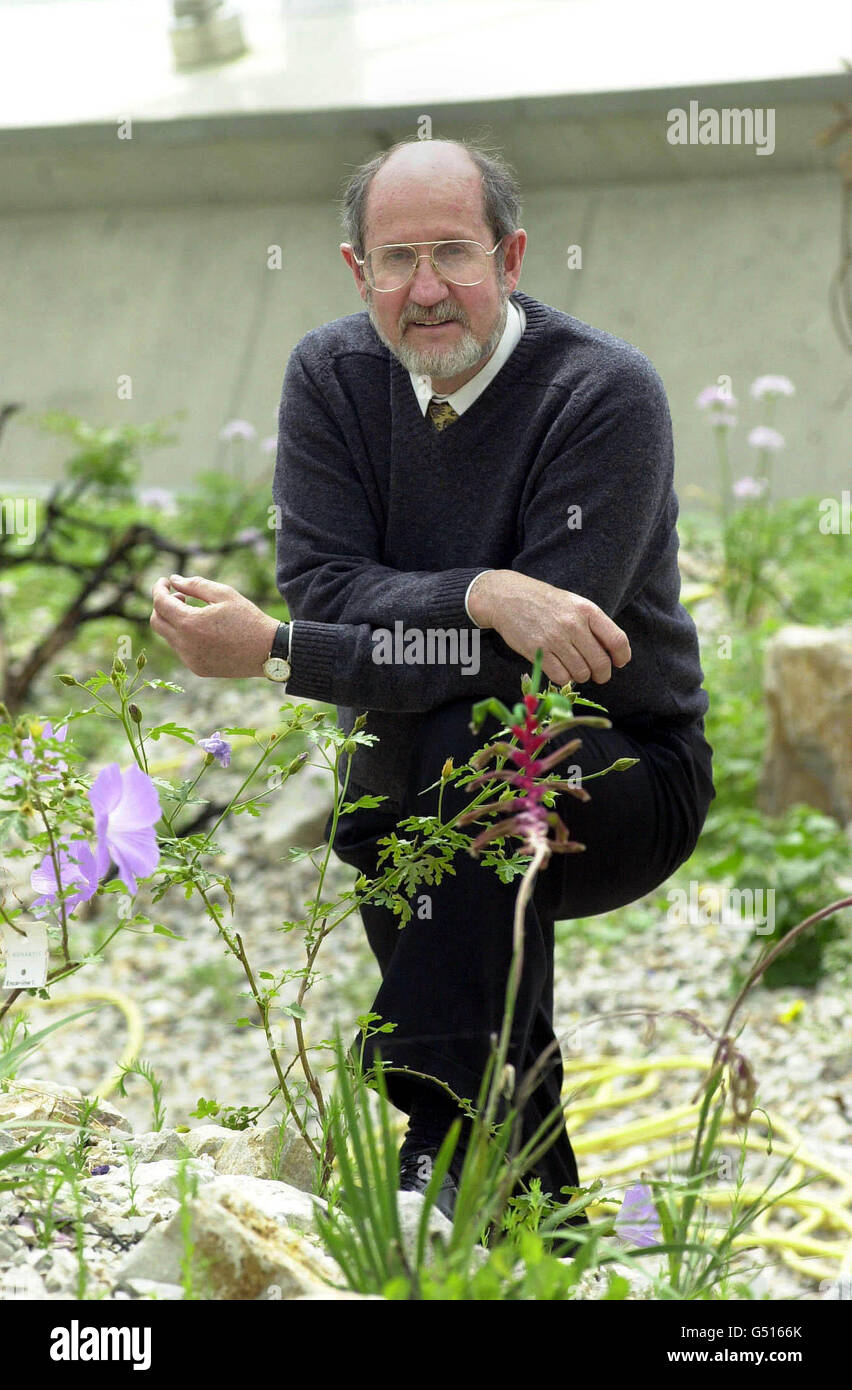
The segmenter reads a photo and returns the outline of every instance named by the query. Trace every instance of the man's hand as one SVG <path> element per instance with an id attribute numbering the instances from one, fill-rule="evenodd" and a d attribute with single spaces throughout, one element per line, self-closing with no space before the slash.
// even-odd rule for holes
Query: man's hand
<path id="1" fill-rule="evenodd" d="M 612 664 L 622 668 L 632 657 L 627 635 L 591 600 L 512 570 L 493 570 L 478 578 L 470 593 L 469 609 L 476 622 L 484 628 L 494 628 L 511 648 L 532 662 L 538 647 L 543 648 L 542 671 L 557 685 L 564 685 L 570 680 L 580 684 L 591 679 L 602 685 L 612 677 Z"/>
<path id="2" fill-rule="evenodd" d="M 270 650 L 279 620 L 265 613 L 231 586 L 201 577 L 184 578 L 173 574 L 169 579 L 159 577 L 152 587 L 153 610 L 149 621 L 153 631 L 164 638 L 180 657 L 189 670 L 198 676 L 239 678 L 263 675 L 262 666 Z M 187 604 L 182 594 L 205 599 L 205 608 Z M 178 594 L 169 593 L 169 582 Z"/>

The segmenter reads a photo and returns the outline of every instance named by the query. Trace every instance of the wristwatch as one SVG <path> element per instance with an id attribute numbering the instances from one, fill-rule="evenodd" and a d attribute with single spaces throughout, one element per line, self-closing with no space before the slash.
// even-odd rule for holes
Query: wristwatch
<path id="1" fill-rule="evenodd" d="M 278 683 L 283 683 L 285 687 L 291 675 L 291 669 L 289 657 L 290 653 L 291 630 L 292 624 L 287 622 L 281 622 L 276 631 L 269 654 L 262 667 L 264 673 L 268 679 Z"/>

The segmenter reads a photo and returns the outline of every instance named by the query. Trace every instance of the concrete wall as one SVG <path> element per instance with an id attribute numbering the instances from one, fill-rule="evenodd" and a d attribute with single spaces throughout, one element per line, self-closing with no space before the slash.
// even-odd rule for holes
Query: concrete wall
<path id="1" fill-rule="evenodd" d="M 19 400 L 30 414 L 53 408 L 77 412 L 93 423 L 146 422 L 182 411 L 179 445 L 149 456 L 143 482 L 160 486 L 226 461 L 217 430 L 235 415 L 253 421 L 261 437 L 275 432 L 278 397 L 288 353 L 301 334 L 322 321 L 357 310 L 361 303 L 337 248 L 341 237 L 334 200 L 349 167 L 417 128 L 418 110 L 307 113 L 139 124 L 126 142 L 107 126 L 0 133 L 0 256 L 3 268 L 1 404 Z M 798 394 L 781 405 L 776 422 L 788 442 L 775 467 L 780 492 L 833 494 L 850 485 L 851 362 L 830 325 L 828 290 L 838 257 L 842 189 L 829 152 L 817 149 L 813 137 L 832 121 L 835 78 L 693 91 L 509 101 L 432 110 L 434 137 L 484 133 L 515 162 L 525 192 L 523 224 L 530 236 L 521 289 L 638 345 L 653 360 L 667 388 L 675 427 L 678 490 L 684 503 L 713 480 L 713 440 L 693 401 L 699 390 L 725 373 L 741 403 L 739 428 L 734 434 L 734 477 L 751 470 L 755 457 L 744 436 L 764 418 L 746 392 L 753 377 L 770 372 L 790 376 Z M 753 148 L 673 147 L 665 141 L 666 110 L 699 95 L 703 104 L 774 105 L 777 147 L 772 157 L 758 157 Z M 59 477 L 64 445 L 32 430 L 17 414 L 0 442 L 0 480 Z M 267 246 L 283 246 L 283 269 L 267 269 Z M 582 270 L 568 269 L 566 251 L 573 243 L 582 246 Z M 133 400 L 117 399 L 117 377 L 132 377 Z M 256 472 L 271 471 L 272 459 L 258 450 Z"/>

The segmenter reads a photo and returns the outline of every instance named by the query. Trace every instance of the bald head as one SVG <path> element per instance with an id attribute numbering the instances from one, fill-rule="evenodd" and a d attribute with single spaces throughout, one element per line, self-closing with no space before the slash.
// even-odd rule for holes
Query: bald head
<path id="1" fill-rule="evenodd" d="M 365 240 L 367 249 L 390 242 L 466 238 L 482 241 L 490 247 L 495 237 L 484 220 L 482 175 L 469 153 L 453 141 L 412 141 L 392 152 L 372 178 L 367 195 L 365 211 Z"/>

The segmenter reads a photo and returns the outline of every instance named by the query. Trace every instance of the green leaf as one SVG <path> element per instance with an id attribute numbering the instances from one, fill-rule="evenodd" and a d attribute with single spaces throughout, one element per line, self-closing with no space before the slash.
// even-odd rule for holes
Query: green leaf
<path id="1" fill-rule="evenodd" d="M 148 687 L 165 689 L 177 693 L 185 693 L 184 688 L 174 683 L 156 678 L 142 682 Z"/>
<path id="2" fill-rule="evenodd" d="M 178 940 L 183 940 L 187 939 L 169 928 L 162 924 L 157 923 L 152 926 L 152 933 L 163 935 Z"/>
<path id="3" fill-rule="evenodd" d="M 156 742 L 163 733 L 191 744 L 195 744 L 197 740 L 195 732 L 187 727 L 178 725 L 171 721 L 160 725 L 152 727 L 148 732 L 147 736 Z"/>
<path id="4" fill-rule="evenodd" d="M 26 817 L 16 812 L 4 815 L 0 826 L 0 844 L 4 843 L 11 834 L 15 833 L 23 839 L 27 839 L 27 822 Z"/>
<path id="5" fill-rule="evenodd" d="M 0 1077 L 10 1076 L 28 1053 L 36 1051 L 42 1040 L 55 1030 L 87 1014 L 94 1012 L 101 1005 L 92 1005 L 52 1024 L 29 1036 L 21 1043 L 13 1047 L 0 1057 Z"/>

